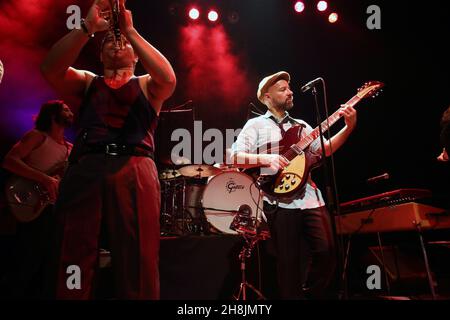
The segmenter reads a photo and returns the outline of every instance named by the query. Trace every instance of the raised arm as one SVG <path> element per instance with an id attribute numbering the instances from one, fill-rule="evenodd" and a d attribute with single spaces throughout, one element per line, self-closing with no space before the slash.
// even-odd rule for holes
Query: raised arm
<path id="1" fill-rule="evenodd" d="M 106 0 L 96 0 L 90 9 L 85 20 L 85 26 L 88 32 L 87 34 L 83 29 L 75 29 L 70 32 L 61 39 L 53 46 L 41 65 L 41 71 L 45 79 L 59 92 L 63 94 L 75 95 L 79 96 L 84 94 L 87 84 L 92 78 L 94 74 L 90 72 L 76 69 L 71 67 L 75 62 L 78 57 L 81 50 L 90 38 L 89 35 L 99 31 L 107 30 L 108 26 L 108 22 L 101 16 L 100 11 L 109 9 L 109 2 Z"/>
<path id="2" fill-rule="evenodd" d="M 131 11 L 126 9 L 124 4 L 125 0 L 120 0 L 120 22 L 121 30 L 130 43 L 141 62 L 144 68 L 149 73 L 147 85 L 148 93 L 153 99 L 161 103 L 173 94 L 176 84 L 176 77 L 173 68 L 167 59 L 153 46 L 142 37 L 133 26 L 132 16 Z"/>

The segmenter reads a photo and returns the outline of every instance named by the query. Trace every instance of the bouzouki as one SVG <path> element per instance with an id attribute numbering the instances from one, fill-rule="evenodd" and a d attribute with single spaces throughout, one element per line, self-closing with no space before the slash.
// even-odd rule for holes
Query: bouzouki
<path id="1" fill-rule="evenodd" d="M 45 187 L 33 180 L 16 175 L 12 175 L 6 183 L 5 190 L 6 198 L 11 212 L 19 222 L 30 222 L 36 219 L 49 204 L 53 204 Z M 57 179 L 61 178 L 66 168 L 66 162 L 58 164 L 48 172 L 49 175 Z"/>
<path id="2" fill-rule="evenodd" d="M 320 155 L 313 154 L 308 148 L 314 140 L 318 138 L 320 133 L 319 126 L 304 138 L 299 141 L 302 126 L 296 125 L 287 130 L 278 146 L 279 154 L 285 157 L 290 163 L 284 168 L 273 175 L 260 175 L 257 180 L 257 184 L 262 191 L 267 195 L 282 200 L 295 198 L 303 193 L 311 170 L 320 165 Z M 371 81 L 364 84 L 358 91 L 346 104 L 353 107 L 362 100 L 369 97 L 375 97 L 384 85 L 383 83 L 376 81 Z M 320 124 L 323 133 L 341 118 L 339 114 L 339 109 L 327 119 Z"/>

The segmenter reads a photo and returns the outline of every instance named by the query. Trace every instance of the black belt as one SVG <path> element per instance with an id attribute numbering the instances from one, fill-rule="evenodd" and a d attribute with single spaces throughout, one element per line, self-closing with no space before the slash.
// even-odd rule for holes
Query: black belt
<path id="1" fill-rule="evenodd" d="M 99 153 L 111 156 L 117 156 L 126 155 L 148 157 L 154 159 L 154 155 L 152 151 L 147 150 L 140 146 L 122 144 L 110 143 L 108 144 L 90 144 L 86 145 L 82 153 L 83 154 L 95 153 Z"/>

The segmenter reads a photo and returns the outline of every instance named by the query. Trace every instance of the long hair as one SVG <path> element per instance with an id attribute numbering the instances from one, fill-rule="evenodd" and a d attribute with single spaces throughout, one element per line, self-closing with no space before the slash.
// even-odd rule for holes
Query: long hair
<path id="1" fill-rule="evenodd" d="M 64 103 L 62 100 L 50 100 L 45 103 L 41 106 L 40 111 L 36 118 L 35 123 L 35 128 L 40 131 L 47 132 L 51 129 L 52 121 L 57 116 L 62 112 Z"/>

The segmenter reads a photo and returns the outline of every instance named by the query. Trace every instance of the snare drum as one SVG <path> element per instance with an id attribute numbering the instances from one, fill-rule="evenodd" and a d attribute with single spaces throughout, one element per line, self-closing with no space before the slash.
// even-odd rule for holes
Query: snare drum
<path id="1" fill-rule="evenodd" d="M 224 172 L 213 177 L 208 183 L 203 193 L 202 204 L 206 218 L 213 227 L 224 233 L 231 234 L 236 234 L 238 233 L 230 228 L 235 219 L 237 211 L 244 211 L 254 222 L 261 221 L 262 211 L 262 197 L 252 178 L 243 173 L 230 171 L 232 172 Z"/>

